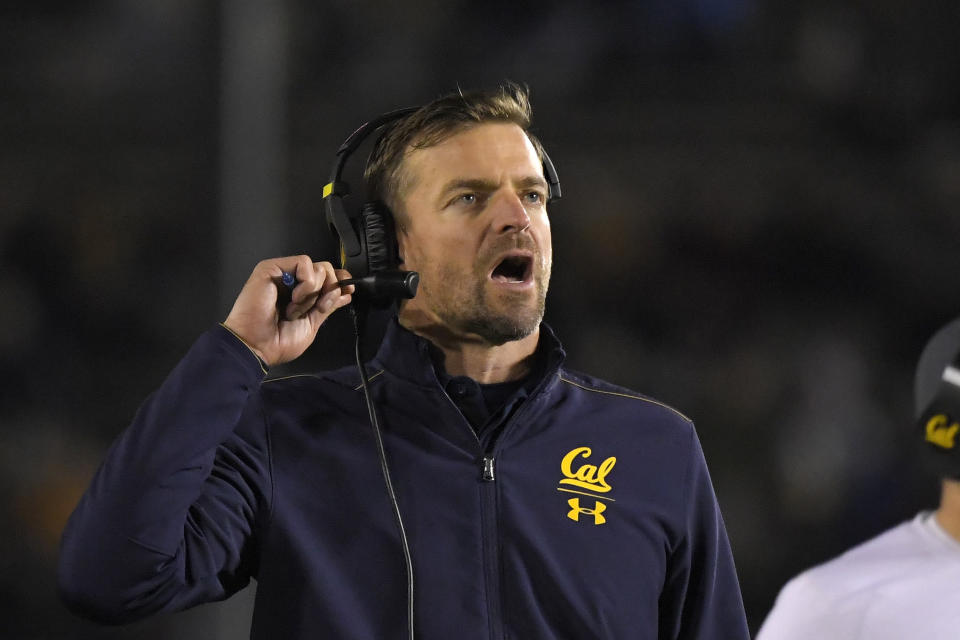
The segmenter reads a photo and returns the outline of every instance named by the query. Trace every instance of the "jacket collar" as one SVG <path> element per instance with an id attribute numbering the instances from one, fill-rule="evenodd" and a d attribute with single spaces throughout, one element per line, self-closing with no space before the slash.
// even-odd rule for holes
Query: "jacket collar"
<path id="1" fill-rule="evenodd" d="M 441 387 L 431 356 L 431 343 L 426 339 L 411 332 L 400 325 L 396 317 L 392 317 L 387 326 L 385 334 L 373 363 L 375 368 L 385 370 L 394 375 L 422 386 Z M 540 379 L 530 388 L 540 388 L 545 378 L 554 381 L 566 354 L 553 330 L 545 323 L 540 324 L 540 337 L 537 349 L 539 365 L 533 373 Z"/>

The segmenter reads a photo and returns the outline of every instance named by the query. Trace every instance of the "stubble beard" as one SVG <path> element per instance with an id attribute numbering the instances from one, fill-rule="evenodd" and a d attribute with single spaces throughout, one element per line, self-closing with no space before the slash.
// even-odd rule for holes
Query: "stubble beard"
<path id="1" fill-rule="evenodd" d="M 499 346 L 508 342 L 526 338 L 538 328 L 544 316 L 546 295 L 550 276 L 550 264 L 535 266 L 533 300 L 529 301 L 530 291 L 494 293 L 488 294 L 498 299 L 488 301 L 487 278 L 471 274 L 475 284 L 471 287 L 456 288 L 457 283 L 465 283 L 468 279 L 462 274 L 447 272 L 438 274 L 441 281 L 451 286 L 452 294 L 435 309 L 438 315 L 446 325 L 460 332 L 475 334 L 488 344 Z"/>

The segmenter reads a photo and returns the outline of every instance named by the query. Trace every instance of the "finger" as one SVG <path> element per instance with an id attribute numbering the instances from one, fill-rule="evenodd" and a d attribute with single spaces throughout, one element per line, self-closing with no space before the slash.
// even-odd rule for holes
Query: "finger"
<path id="1" fill-rule="evenodd" d="M 259 273 L 268 277 L 275 282 L 282 282 L 283 273 L 288 273 L 294 276 L 298 282 L 302 280 L 304 275 L 304 268 L 312 264 L 310 257 L 306 255 L 296 255 L 294 256 L 288 256 L 271 258 L 260 262 L 255 270 L 255 274 Z"/>
<path id="2" fill-rule="evenodd" d="M 310 308 L 303 311 L 300 317 L 307 317 L 311 323 L 318 326 L 324 322 L 328 316 L 336 310 L 339 306 L 341 295 L 336 291 L 330 291 L 325 294 L 318 296 L 314 304 Z"/>
<path id="3" fill-rule="evenodd" d="M 309 289 L 302 285 L 298 285 L 298 289 L 293 299 L 293 305 L 288 308 L 288 317 L 299 318 L 317 309 L 324 318 L 335 310 L 349 303 L 349 299 L 345 301 L 341 299 L 344 295 L 337 283 L 337 273 L 330 262 L 319 262 L 310 264 L 315 276 L 311 282 L 313 286 Z"/>
<path id="4" fill-rule="evenodd" d="M 281 280 L 281 287 L 285 286 L 282 281 L 290 275 L 296 275 L 296 284 L 290 291 L 290 296 L 283 300 L 283 310 L 286 319 L 293 320 L 301 318 L 315 309 L 324 317 L 335 310 L 351 302 L 350 294 L 354 291 L 354 286 L 340 287 L 337 280 L 350 278 L 349 272 L 342 269 L 335 269 L 330 262 L 312 262 L 308 256 L 293 256 L 290 261 L 283 259 L 276 259 L 274 267 L 285 266 L 293 271 L 273 269 L 272 274 Z"/>
<path id="5" fill-rule="evenodd" d="M 345 269 L 336 269 L 335 271 L 336 279 L 338 282 L 352 278 L 350 272 Z M 355 285 L 351 284 L 346 286 L 340 286 L 341 292 L 344 294 L 351 294 L 355 292 Z"/>
<path id="6" fill-rule="evenodd" d="M 319 327 L 330 315 L 351 302 L 352 298 L 350 294 L 340 294 L 337 290 L 333 290 L 319 298 L 317 304 L 307 312 L 306 316 L 315 327 Z"/>
<path id="7" fill-rule="evenodd" d="M 303 279 L 296 286 L 292 293 L 290 304 L 286 308 L 287 318 L 294 319 L 301 318 L 313 308 L 324 294 L 325 289 L 329 288 L 330 275 L 332 268 L 328 263 L 307 261 L 299 264 L 298 269 L 303 275 Z"/>
<path id="8" fill-rule="evenodd" d="M 298 291 L 299 295 L 295 295 L 293 300 L 299 302 L 318 293 L 323 296 L 328 292 L 336 288 L 338 279 L 337 271 L 348 273 L 344 270 L 336 270 L 329 261 L 310 263 L 310 268 L 312 276 L 309 281 L 304 281 L 305 286 L 298 285 Z"/>
<path id="9" fill-rule="evenodd" d="M 308 255 L 298 256 L 295 275 L 296 283 L 292 291 L 291 301 L 299 304 L 311 297 L 311 305 L 313 296 L 319 292 L 325 278 L 325 274 L 316 268 L 316 264 L 311 260 Z"/>
<path id="10" fill-rule="evenodd" d="M 330 262 L 320 262 L 311 264 L 315 275 L 314 286 L 309 292 L 305 288 L 299 297 L 294 297 L 295 305 L 289 309 L 288 313 L 293 317 L 300 317 L 310 313 L 315 307 L 324 318 L 338 308 L 350 302 L 341 300 L 344 294 L 337 284 L 338 277 L 336 271 Z"/>
<path id="11" fill-rule="evenodd" d="M 294 291 L 304 276 L 310 279 L 309 272 L 303 267 L 313 264 L 309 256 L 299 255 L 273 258 L 260 262 L 251 277 L 251 281 L 256 283 L 257 288 L 264 290 L 265 294 L 275 302 L 276 308 L 282 319 L 289 317 L 286 310 L 294 295 Z"/>
<path id="12" fill-rule="evenodd" d="M 337 283 L 339 278 L 337 274 L 337 271 L 330 262 L 323 262 L 318 264 L 323 271 L 324 277 L 324 282 L 322 286 L 322 292 L 324 296 L 331 291 L 340 291 L 340 288 Z"/>

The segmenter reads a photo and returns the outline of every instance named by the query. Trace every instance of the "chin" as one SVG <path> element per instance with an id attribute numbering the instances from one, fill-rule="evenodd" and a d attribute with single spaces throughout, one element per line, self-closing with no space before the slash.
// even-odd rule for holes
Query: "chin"
<path id="1" fill-rule="evenodd" d="M 467 330 L 481 336 L 485 341 L 497 346 L 510 342 L 524 339 L 534 333 L 539 327 L 543 314 L 532 312 L 525 316 L 509 315 L 497 315 L 491 314 L 471 319 L 467 324 Z"/>

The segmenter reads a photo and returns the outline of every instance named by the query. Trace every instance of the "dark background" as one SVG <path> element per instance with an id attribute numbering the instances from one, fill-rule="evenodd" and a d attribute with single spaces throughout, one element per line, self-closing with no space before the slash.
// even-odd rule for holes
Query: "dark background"
<path id="1" fill-rule="evenodd" d="M 937 481 L 922 474 L 912 458 L 912 370 L 926 337 L 960 311 L 956 258 L 960 243 L 960 8 L 953 2 L 769 0 L 678 0 L 575 2 L 310 2 L 74 1 L 6 2 L 0 12 L 0 362 L 4 376 L 0 437 L 0 613 L 4 638 L 244 638 L 249 597 L 113 630 L 76 620 L 56 601 L 53 576 L 61 527 L 109 444 L 198 334 L 224 318 L 254 262 L 270 255 L 304 252 L 329 260 L 335 255 L 320 215 L 321 190 L 337 145 L 361 122 L 385 110 L 421 103 L 457 87 L 491 86 L 507 78 L 530 84 L 536 129 L 558 168 L 565 197 L 552 208 L 556 266 L 546 315 L 565 341 L 571 365 L 668 401 L 696 420 L 732 542 L 751 628 L 756 631 L 786 578 L 936 503 Z M 305 370 L 349 363 L 349 327 L 336 316 L 306 357 L 292 366 Z"/>

